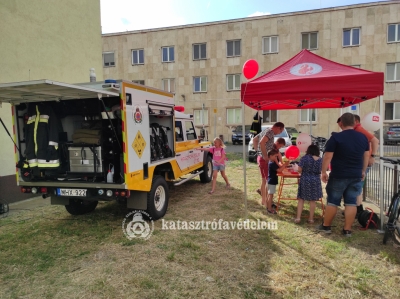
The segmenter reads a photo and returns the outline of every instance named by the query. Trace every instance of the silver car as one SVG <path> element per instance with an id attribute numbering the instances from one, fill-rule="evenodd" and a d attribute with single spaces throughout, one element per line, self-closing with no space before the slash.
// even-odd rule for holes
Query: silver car
<path id="1" fill-rule="evenodd" d="M 285 128 L 282 133 L 274 136 L 274 142 L 276 142 L 278 138 L 284 138 L 285 140 L 286 145 L 280 149 L 281 154 L 284 155 L 284 153 L 287 147 L 293 144 L 288 134 Z M 257 150 L 253 148 L 253 139 L 251 139 L 248 145 L 248 156 L 249 162 L 253 162 L 256 161 L 257 154 Z M 272 125 L 262 125 L 262 131 L 268 128 L 272 128 Z"/>

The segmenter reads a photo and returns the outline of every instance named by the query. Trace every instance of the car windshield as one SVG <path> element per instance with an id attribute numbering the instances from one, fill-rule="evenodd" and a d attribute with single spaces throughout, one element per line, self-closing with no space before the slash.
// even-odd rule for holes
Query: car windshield
<path id="1" fill-rule="evenodd" d="M 298 131 L 294 128 L 290 127 L 286 127 L 286 130 L 289 134 L 294 133 L 298 133 Z"/>
<path id="2" fill-rule="evenodd" d="M 242 126 L 237 126 L 234 131 L 235 132 L 241 133 L 242 131 Z M 251 125 L 245 125 L 245 131 L 248 132 L 250 131 L 251 127 Z"/>

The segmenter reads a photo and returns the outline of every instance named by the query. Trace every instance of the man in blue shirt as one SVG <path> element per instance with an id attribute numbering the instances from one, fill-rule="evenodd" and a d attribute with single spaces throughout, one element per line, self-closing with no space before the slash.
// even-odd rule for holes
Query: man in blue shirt
<path id="1" fill-rule="evenodd" d="M 325 213 L 324 222 L 317 229 L 326 233 L 331 233 L 331 224 L 336 214 L 338 205 L 340 207 L 342 196 L 344 200 L 345 212 L 345 223 L 342 231 L 345 236 L 351 237 L 351 227 L 354 221 L 356 213 L 357 196 L 361 193 L 365 173 L 369 160 L 369 143 L 365 135 L 354 130 L 354 115 L 350 113 L 345 113 L 340 117 L 342 131 L 332 135 L 330 139 L 327 141 L 322 166 L 322 173 L 321 178 L 324 183 L 326 183 L 327 205 Z M 331 165 L 331 172 L 328 177 L 327 170 L 330 163 Z"/>

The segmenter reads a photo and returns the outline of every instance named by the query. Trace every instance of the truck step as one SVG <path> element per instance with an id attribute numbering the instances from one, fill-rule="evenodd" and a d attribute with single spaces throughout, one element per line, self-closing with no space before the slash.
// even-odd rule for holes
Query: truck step
<path id="1" fill-rule="evenodd" d="M 178 186 L 199 175 L 204 172 L 202 171 L 204 170 L 202 170 L 198 172 L 194 174 L 193 174 L 186 178 L 179 181 L 180 182 L 174 183 L 174 186 Z"/>

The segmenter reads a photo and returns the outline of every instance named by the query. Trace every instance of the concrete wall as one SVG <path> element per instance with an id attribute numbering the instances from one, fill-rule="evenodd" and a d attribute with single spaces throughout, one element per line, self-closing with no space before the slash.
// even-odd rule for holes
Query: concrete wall
<path id="1" fill-rule="evenodd" d="M 231 133 L 226 121 L 226 108 L 241 107 L 240 91 L 226 91 L 226 75 L 241 73 L 243 64 L 250 58 L 258 61 L 260 68 L 258 76 L 275 68 L 301 51 L 301 32 L 318 32 L 318 49 L 312 52 L 328 59 L 347 65 L 361 65 L 361 68 L 374 71 L 385 72 L 387 62 L 400 62 L 400 43 L 388 44 L 386 40 L 388 23 L 400 23 L 400 3 L 391 1 L 284 14 L 256 17 L 209 23 L 108 34 L 103 35 L 103 52 L 115 52 L 115 67 L 107 67 L 103 69 L 105 78 L 122 78 L 130 80 L 145 80 L 146 85 L 162 88 L 162 78 L 175 78 L 176 96 L 177 105 L 184 105 L 189 114 L 195 109 L 201 109 L 203 103 L 208 111 L 210 136 L 214 136 L 214 126 L 218 127 L 216 136 L 222 134 L 225 139 L 230 139 Z M 317 119 L 312 128 L 313 135 L 329 136 L 331 131 L 338 131 L 336 121 L 342 111 L 338 109 L 320 109 L 317 113 Z M 300 112 L 295 110 L 278 111 L 278 120 L 303 132 L 309 132 L 309 123 L 300 123 Z M 353 47 L 342 47 L 343 28 L 361 27 L 361 45 Z M 279 35 L 279 54 L 262 54 L 262 36 Z M 241 56 L 232 58 L 226 57 L 226 40 L 241 39 Z M 400 85 L 396 83 L 385 84 L 385 101 L 400 101 Z M 192 43 L 207 43 L 207 59 L 196 61 L 192 59 Z M 208 76 L 208 93 L 193 93 L 193 76 Z M 175 63 L 161 63 L 161 50 L 162 46 L 175 46 Z M 361 117 L 372 111 L 379 111 L 379 105 L 375 99 L 359 105 Z M 145 65 L 132 65 L 131 49 L 142 49 L 145 53 Z M 246 124 L 250 124 L 255 110 L 245 107 Z M 215 118 L 214 109 L 218 110 Z"/>
<path id="2" fill-rule="evenodd" d="M 45 79 L 71 83 L 89 82 L 89 69 L 93 67 L 96 71 L 97 80 L 103 80 L 102 63 L 102 49 L 100 11 L 100 0 L 70 0 L 66 1 L 58 0 L 39 1 L 13 0 L 1 0 L 0 5 L 0 83 Z M 15 173 L 14 151 L 11 140 L 0 126 L 0 140 L 2 145 L 0 149 L 0 176 L 8 175 Z M 11 114 L 10 104 L 3 104 L 0 110 L 0 116 L 7 125 L 12 135 Z"/>

